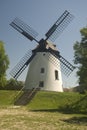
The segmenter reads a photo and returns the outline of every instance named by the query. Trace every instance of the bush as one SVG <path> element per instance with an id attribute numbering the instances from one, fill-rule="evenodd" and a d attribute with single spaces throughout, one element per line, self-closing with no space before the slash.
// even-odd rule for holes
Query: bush
<path id="1" fill-rule="evenodd" d="M 18 90 L 22 89 L 23 85 L 24 87 L 24 82 L 22 81 L 17 81 L 12 78 L 11 79 L 7 81 L 7 83 L 4 87 L 0 86 L 0 89 L 3 90 Z"/>

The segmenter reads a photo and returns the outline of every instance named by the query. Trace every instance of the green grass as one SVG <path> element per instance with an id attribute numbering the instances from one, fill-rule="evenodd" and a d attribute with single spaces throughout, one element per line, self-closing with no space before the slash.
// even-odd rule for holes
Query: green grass
<path id="1" fill-rule="evenodd" d="M 14 98 L 16 94 L 16 92 L 14 91 L 7 90 L 9 91 L 5 90 L 0 90 L 0 107 L 8 105 L 12 105 Z"/>
<path id="2" fill-rule="evenodd" d="M 31 102 L 32 103 L 28 104 L 29 109 L 34 110 L 39 110 L 43 111 L 41 110 L 50 111 L 58 111 L 66 113 L 70 113 L 75 112 L 73 113 L 77 112 L 75 113 L 80 112 L 78 113 L 85 112 L 83 113 L 87 112 L 87 104 L 86 106 L 87 102 L 86 104 L 87 99 L 86 96 L 82 95 L 78 93 L 68 92 L 60 93 L 54 92 L 50 92 L 40 91 Z M 83 109 L 83 111 L 80 111 L 82 110 L 82 106 L 84 106 Z M 80 109 L 81 107 L 81 110 Z"/>
<path id="3" fill-rule="evenodd" d="M 15 97 L 18 92 L 16 91 L 6 91 L 0 90 L 0 129 L 3 130 L 44 130 L 86 130 L 87 128 L 87 95 L 81 95 L 78 93 L 71 93 L 66 92 L 62 93 L 52 92 L 39 91 L 30 103 L 26 106 L 13 106 L 14 102 L 13 102 Z"/>
<path id="4" fill-rule="evenodd" d="M 61 93 L 57 92 L 53 92 L 39 91 L 35 96 L 33 99 L 26 107 L 31 110 L 39 110 L 56 111 L 65 112 L 65 113 L 69 112 L 73 113 L 71 112 L 78 113 L 76 112 L 82 113 L 80 112 L 85 113 L 87 113 L 87 95 L 82 95 L 78 93 L 68 92 Z M 4 90 L 0 90 L 0 107 L 5 106 L 14 105 L 14 101 L 16 94 L 17 96 L 18 91 L 13 91 L 7 90 L 9 91 Z"/>

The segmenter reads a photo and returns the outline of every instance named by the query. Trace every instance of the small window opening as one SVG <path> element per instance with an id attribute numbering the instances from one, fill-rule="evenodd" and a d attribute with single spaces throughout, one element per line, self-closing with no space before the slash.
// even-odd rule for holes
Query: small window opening
<path id="1" fill-rule="evenodd" d="M 39 87 L 44 87 L 44 81 L 40 81 L 39 83 Z"/>
<path id="2" fill-rule="evenodd" d="M 45 69 L 43 68 L 41 68 L 41 73 L 44 73 L 45 71 Z"/>
<path id="3" fill-rule="evenodd" d="M 58 80 L 59 79 L 58 75 L 58 71 L 56 69 L 55 72 L 55 80 Z"/>
<path id="4" fill-rule="evenodd" d="M 45 54 L 44 52 L 43 56 L 47 55 Z"/>

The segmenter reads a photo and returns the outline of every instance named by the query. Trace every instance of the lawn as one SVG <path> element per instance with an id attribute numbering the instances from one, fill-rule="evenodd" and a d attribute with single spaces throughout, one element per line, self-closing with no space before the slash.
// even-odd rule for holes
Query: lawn
<path id="1" fill-rule="evenodd" d="M 82 105 L 82 101 L 85 105 L 85 101 L 83 100 L 85 96 L 81 95 L 77 93 L 64 93 L 48 92 L 42 91 L 38 92 L 32 101 L 26 106 L 14 106 L 13 104 L 14 98 L 17 93 L 17 91 L 2 91 L 1 89 L 0 94 L 0 130 L 40 130 L 87 130 L 87 117 L 86 112 L 81 110 L 81 113 L 79 109 L 77 113 L 78 106 L 79 105 L 80 108 L 80 104 L 79 101 L 81 101 L 81 107 Z M 71 105 L 73 106 L 70 108 L 75 110 L 70 110 L 69 106 Z M 75 107 L 75 105 L 76 101 L 77 103 L 76 108 Z"/>

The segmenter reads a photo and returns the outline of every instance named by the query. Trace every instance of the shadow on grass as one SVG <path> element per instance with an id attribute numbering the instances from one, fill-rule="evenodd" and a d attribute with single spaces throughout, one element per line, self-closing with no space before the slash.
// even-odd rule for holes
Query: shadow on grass
<path id="1" fill-rule="evenodd" d="M 60 120 L 66 122 L 66 123 L 75 124 L 79 125 L 77 124 L 82 125 L 80 124 L 87 126 L 87 117 L 83 116 L 84 117 L 74 117 L 67 119 Z"/>
<path id="2" fill-rule="evenodd" d="M 74 111 L 69 109 L 64 108 L 60 109 L 59 108 L 57 109 L 34 109 L 29 111 L 36 112 L 58 112 L 64 114 L 87 114 L 87 112 Z"/>
<path id="3" fill-rule="evenodd" d="M 31 111 L 36 112 L 58 112 L 58 109 L 39 109 L 35 110 L 31 110 Z"/>
<path id="4" fill-rule="evenodd" d="M 62 121 L 66 123 L 71 124 L 82 125 L 87 126 L 87 116 L 84 115 L 86 113 L 79 113 L 78 111 L 78 113 L 67 111 L 67 112 L 63 110 L 62 112 L 61 110 L 61 113 L 66 114 L 83 114 L 80 116 L 78 116 L 78 115 L 74 117 L 66 119 L 59 119 Z M 60 112 L 60 110 L 56 109 L 40 109 L 36 110 L 31 110 L 34 112 Z"/>

